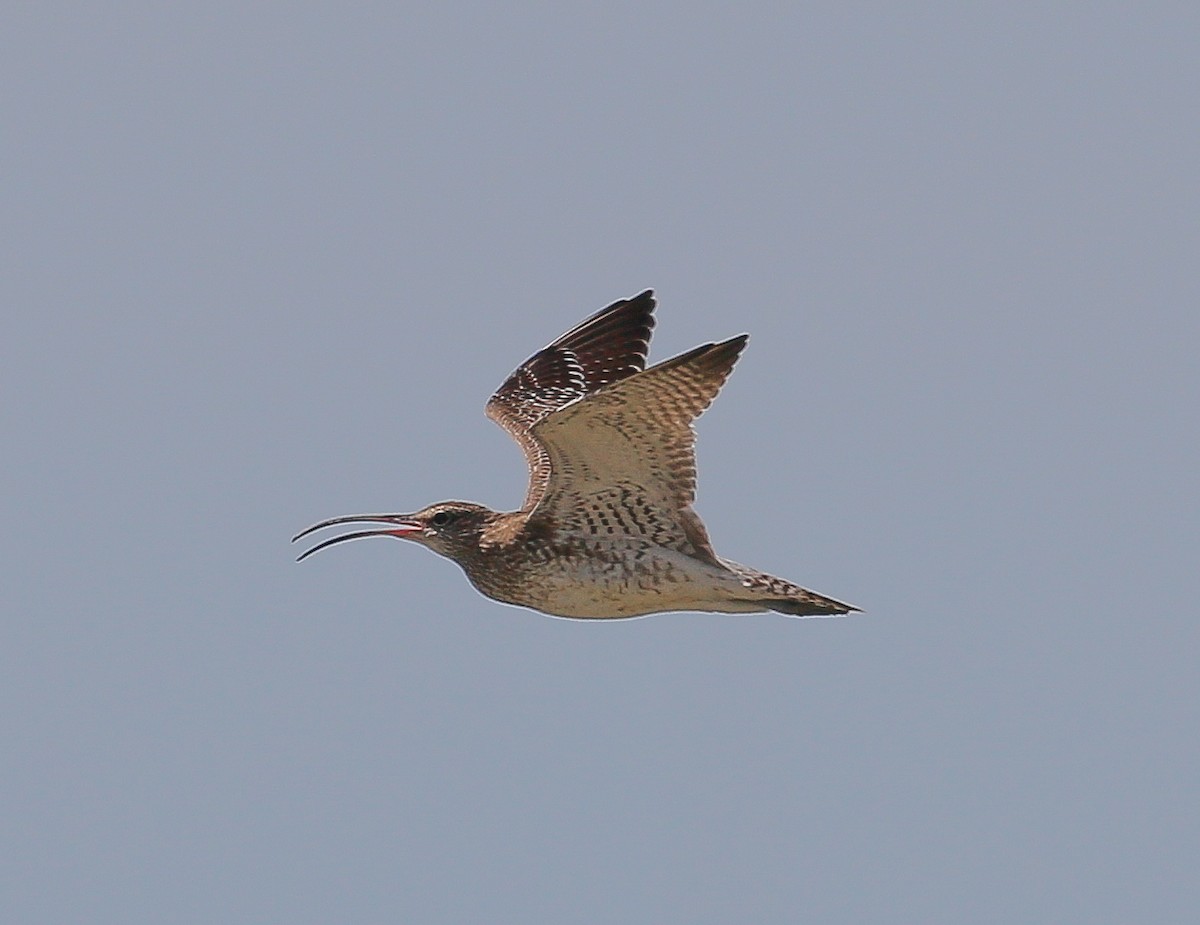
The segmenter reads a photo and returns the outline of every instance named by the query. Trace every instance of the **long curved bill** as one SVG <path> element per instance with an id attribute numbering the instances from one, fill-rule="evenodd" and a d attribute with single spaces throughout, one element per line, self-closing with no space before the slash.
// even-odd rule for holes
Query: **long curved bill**
<path id="1" fill-rule="evenodd" d="M 293 543 L 314 532 L 332 526 L 348 523 L 384 523 L 392 526 L 387 528 L 357 531 L 334 537 L 320 543 L 301 554 L 296 561 L 301 561 L 316 552 L 333 545 L 346 541 L 376 536 L 388 536 L 402 538 L 424 530 L 423 524 L 407 515 L 391 514 L 370 514 L 368 515 L 351 515 L 329 519 L 316 524 L 306 529 L 291 539 Z"/>

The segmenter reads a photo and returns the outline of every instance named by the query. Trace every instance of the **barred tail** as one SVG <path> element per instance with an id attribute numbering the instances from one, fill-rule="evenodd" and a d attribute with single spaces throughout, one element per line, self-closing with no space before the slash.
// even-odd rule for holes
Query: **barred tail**
<path id="1" fill-rule="evenodd" d="M 805 617 L 827 617 L 844 615 L 853 612 L 861 612 L 859 608 L 813 592 L 778 577 L 766 574 L 727 559 L 720 559 L 721 563 L 737 575 L 746 591 L 747 600 L 774 611 L 792 616 Z"/>

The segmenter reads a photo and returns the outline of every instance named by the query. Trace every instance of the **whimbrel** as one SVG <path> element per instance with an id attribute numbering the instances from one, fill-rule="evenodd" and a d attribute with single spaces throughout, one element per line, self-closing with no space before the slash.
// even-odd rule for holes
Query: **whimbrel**
<path id="1" fill-rule="evenodd" d="M 616 619 L 670 611 L 741 613 L 772 611 L 799 617 L 841 615 L 858 609 L 716 555 L 703 522 L 692 508 L 696 485 L 693 421 L 714 401 L 749 337 L 744 334 L 716 344 L 706 344 L 647 369 L 645 365 L 656 303 L 650 290 L 599 311 L 526 360 L 489 400 L 485 411 L 522 446 L 531 477 L 522 509 L 500 513 L 462 500 L 437 503 L 411 514 L 379 514 L 336 517 L 312 526 L 293 539 L 339 524 L 372 523 L 386 526 L 339 535 L 310 548 L 299 559 L 334 544 L 363 537 L 388 536 L 414 541 L 458 563 L 478 592 L 496 600 L 570 618 Z"/>

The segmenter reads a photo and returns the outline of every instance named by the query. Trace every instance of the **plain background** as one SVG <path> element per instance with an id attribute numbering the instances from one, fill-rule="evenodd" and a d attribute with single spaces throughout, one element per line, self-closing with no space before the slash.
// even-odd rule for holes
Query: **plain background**
<path id="1" fill-rule="evenodd" d="M 3 619 L 0 646 L 3 919 L 23 923 L 1193 922 L 1200 900 L 1197 440 L 1200 15 L 1185 4 L 426 4 L 21 4 L 7 10 L 3 42 Z M 504 508 L 519 505 L 526 477 L 518 451 L 480 412 L 489 393 L 525 356 L 601 306 L 653 285 L 662 299 L 653 360 L 745 330 L 753 337 L 732 382 L 700 425 L 700 509 L 721 552 L 865 608 L 865 615 L 831 621 L 679 614 L 605 625 L 556 620 L 481 599 L 452 564 L 391 540 L 347 544 L 296 566 L 289 536 L 322 517 L 465 498 Z"/>

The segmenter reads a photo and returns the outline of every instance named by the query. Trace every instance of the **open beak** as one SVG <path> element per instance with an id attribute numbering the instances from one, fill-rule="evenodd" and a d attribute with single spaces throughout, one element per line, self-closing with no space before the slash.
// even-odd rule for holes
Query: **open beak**
<path id="1" fill-rule="evenodd" d="M 353 515 L 334 518 L 317 523 L 293 537 L 292 543 L 314 532 L 330 526 L 346 523 L 382 523 L 392 525 L 388 528 L 356 531 L 326 540 L 309 549 L 297 558 L 298 563 L 314 553 L 329 546 L 346 541 L 375 536 L 388 536 L 403 538 L 421 532 L 424 528 L 423 524 L 408 515 L 396 514 L 375 514 L 371 515 Z"/>

